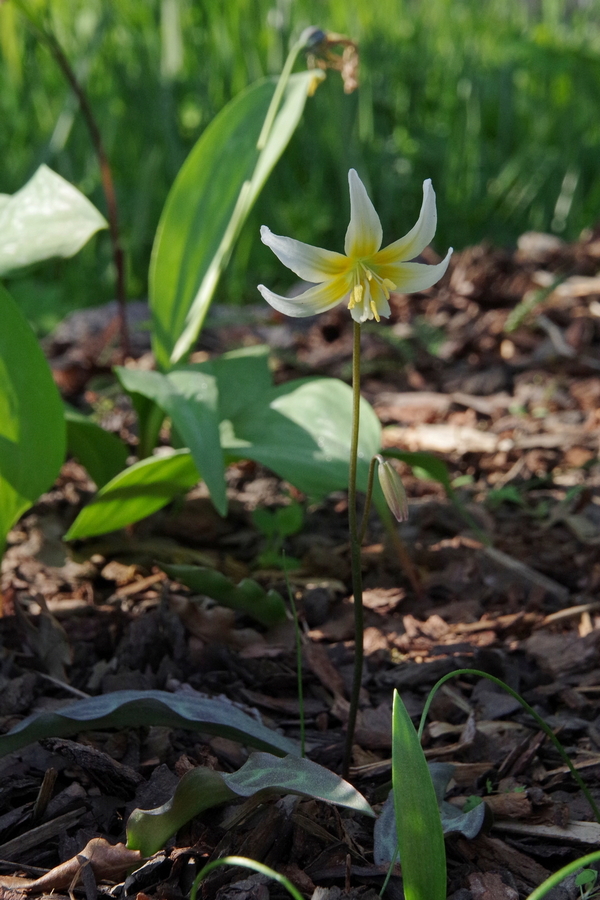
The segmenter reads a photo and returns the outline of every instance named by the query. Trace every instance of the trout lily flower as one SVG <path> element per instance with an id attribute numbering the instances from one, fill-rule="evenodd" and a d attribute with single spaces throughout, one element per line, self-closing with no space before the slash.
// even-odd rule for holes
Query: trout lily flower
<path id="1" fill-rule="evenodd" d="M 405 236 L 381 249 L 382 237 L 381 222 L 362 182 L 354 169 L 349 169 L 349 182 L 351 216 L 345 239 L 345 255 L 315 247 L 286 237 L 275 235 L 265 225 L 261 229 L 261 240 L 273 251 L 280 261 L 302 279 L 316 285 L 295 297 L 289 298 L 275 294 L 263 285 L 257 286 L 264 299 L 277 310 L 292 317 L 302 317 L 324 312 L 342 302 L 346 302 L 354 320 L 360 322 L 390 316 L 389 296 L 391 290 L 406 293 L 424 290 L 437 282 L 446 271 L 452 252 L 451 248 L 443 261 L 434 266 L 410 261 L 419 255 L 431 241 L 435 232 L 437 219 L 434 190 L 429 179 L 424 182 L 422 207 L 417 223 Z"/>

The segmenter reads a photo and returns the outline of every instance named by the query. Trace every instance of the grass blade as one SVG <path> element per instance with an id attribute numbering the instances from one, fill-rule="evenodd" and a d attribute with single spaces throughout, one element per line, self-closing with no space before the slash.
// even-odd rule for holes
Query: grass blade
<path id="1" fill-rule="evenodd" d="M 417 733 L 398 692 L 394 690 L 392 733 L 392 779 L 400 858 L 402 870 L 405 900 L 446 900 L 446 865 L 444 839 L 436 795 L 427 764 Z"/>

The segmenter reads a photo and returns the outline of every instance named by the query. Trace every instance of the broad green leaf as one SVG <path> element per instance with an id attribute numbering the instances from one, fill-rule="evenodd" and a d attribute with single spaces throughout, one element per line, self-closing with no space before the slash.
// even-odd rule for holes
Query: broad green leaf
<path id="1" fill-rule="evenodd" d="M 346 384 L 335 379 L 303 379 L 263 392 L 255 401 L 238 408 L 232 394 L 226 401 L 234 415 L 220 422 L 220 443 L 229 459 L 252 459 L 264 465 L 311 497 L 321 497 L 333 491 L 347 488 L 352 408 L 352 391 Z M 183 448 L 171 456 L 143 460 L 121 473 L 105 486 L 77 518 L 65 539 L 82 538 L 115 530 L 149 515 L 192 486 L 201 477 L 189 450 Z M 358 483 L 361 490 L 366 490 L 370 458 L 379 450 L 382 426 L 367 401 L 362 401 L 359 449 Z M 165 391 L 165 384 L 175 385 L 180 375 L 189 376 L 188 368 L 165 374 L 151 373 L 156 396 Z M 135 391 L 151 392 L 139 373 L 131 377 L 132 370 L 119 370 L 120 377 L 127 371 L 128 385 Z M 217 376 L 217 385 L 220 398 L 223 373 Z M 246 388 L 240 385 L 240 392 L 247 397 Z M 202 368 L 202 378 L 211 374 Z M 378 502 L 377 489 L 373 498 Z M 241 365 L 237 374 L 244 373 Z M 216 460 L 220 466 L 222 455 Z"/>
<path id="2" fill-rule="evenodd" d="M 191 452 L 197 467 L 210 492 L 214 504 L 220 515 L 227 515 L 227 501 L 224 474 L 224 460 L 220 442 L 217 379 L 208 371 L 181 369 L 170 372 L 166 375 L 152 371 L 143 371 L 117 367 L 115 371 L 125 389 L 154 401 L 171 418 L 172 423 L 183 443 Z"/>
<path id="3" fill-rule="evenodd" d="M 217 378 L 219 398 L 219 414 L 221 420 L 234 419 L 242 411 L 270 391 L 273 385 L 269 362 L 270 347 L 259 345 L 226 353 L 207 364 L 199 364 L 201 369 L 208 365 Z"/>
<path id="4" fill-rule="evenodd" d="M 405 900 L 446 900 L 446 863 L 443 831 L 435 791 L 424 754 L 416 731 L 398 692 L 394 691 L 392 722 L 392 779 L 399 854 L 401 861 Z"/>
<path id="5" fill-rule="evenodd" d="M 226 700 L 206 698 L 189 693 L 171 693 L 155 690 L 143 691 L 125 690 L 77 701 L 55 711 L 36 713 L 25 719 L 9 732 L 0 736 L 0 758 L 45 737 L 63 737 L 81 732 L 110 728 L 124 728 L 155 725 L 189 730 L 222 736 L 281 756 L 298 753 L 299 749 L 295 743 L 261 724 Z"/>
<path id="6" fill-rule="evenodd" d="M 153 348 L 159 367 L 165 369 L 186 356 L 198 335 L 220 276 L 247 216 L 271 171 L 283 152 L 300 120 L 309 90 L 314 86 L 316 73 L 312 71 L 290 76 L 282 103 L 265 148 L 259 153 L 256 145 L 277 81 L 270 78 L 253 85 L 226 105 L 203 133 L 182 167 L 168 196 L 158 227 L 152 254 L 149 282 L 150 303 L 153 319 Z"/>
<path id="7" fill-rule="evenodd" d="M 173 797 L 159 807 L 150 810 L 134 809 L 127 822 L 127 848 L 140 850 L 144 857 L 149 857 L 165 846 L 167 842 L 183 825 L 207 809 L 237 799 L 236 793 L 228 787 L 222 773 L 203 767 L 198 767 L 184 774 L 176 788 Z"/>
<path id="8" fill-rule="evenodd" d="M 238 798 L 248 798 L 260 792 L 265 795 L 282 794 L 299 794 L 346 807 L 373 817 L 373 810 L 362 795 L 351 785 L 329 770 L 307 759 L 290 756 L 279 759 L 267 753 L 253 753 L 241 769 L 232 774 L 219 773 L 200 767 L 187 772 L 178 784 L 173 797 L 162 806 L 152 810 L 134 810 L 127 824 L 128 848 L 140 850 L 144 856 L 153 855 L 184 824 L 207 808 Z"/>
<path id="9" fill-rule="evenodd" d="M 216 570 L 203 567 L 187 565 L 162 565 L 163 570 L 173 579 L 188 586 L 194 591 L 209 597 L 228 607 L 245 612 L 267 627 L 274 625 L 286 619 L 286 607 L 283 599 L 277 591 L 271 589 L 267 592 L 254 579 L 246 578 L 235 586 L 228 577 Z"/>
<path id="10" fill-rule="evenodd" d="M 125 468 L 129 449 L 113 434 L 106 431 L 77 410 L 65 403 L 64 411 L 67 431 L 67 449 L 86 469 L 98 488 L 102 487 Z"/>
<path id="11" fill-rule="evenodd" d="M 20 516 L 51 486 L 59 472 L 65 456 L 65 424 L 62 403 L 47 362 L 31 329 L 7 291 L 0 285 L 0 557 L 4 549 L 7 533 Z"/>
<path id="12" fill-rule="evenodd" d="M 147 516 L 161 508 L 175 497 L 193 487 L 199 480 L 199 475 L 189 450 L 171 451 L 169 456 L 153 457 L 140 461 L 120 473 L 103 487 L 80 513 L 65 536 L 65 540 L 76 540 L 120 529 Z"/>
<path id="13" fill-rule="evenodd" d="M 12 196 L 0 195 L 0 275 L 52 257 L 69 257 L 78 252 L 95 232 L 108 226 L 106 220 L 84 195 L 63 178 L 42 164 L 26 185 Z"/>
<path id="14" fill-rule="evenodd" d="M 352 412 L 352 392 L 350 387 L 337 379 L 315 378 L 296 380 L 272 389 L 255 404 L 240 411 L 234 420 L 222 424 L 222 444 L 232 456 L 254 460 L 266 466 L 309 496 L 321 497 L 332 491 L 347 488 Z M 381 426 L 371 406 L 362 399 L 357 481 L 361 490 L 366 490 L 370 459 L 379 449 L 381 438 Z"/>

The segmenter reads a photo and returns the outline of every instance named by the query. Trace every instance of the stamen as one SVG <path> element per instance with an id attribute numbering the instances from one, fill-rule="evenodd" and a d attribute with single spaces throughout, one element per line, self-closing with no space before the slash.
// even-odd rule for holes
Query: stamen
<path id="1" fill-rule="evenodd" d="M 378 323 L 379 321 L 380 323 L 380 317 L 377 310 L 376 305 L 374 300 L 371 300 L 369 305 L 374 317 Z"/>
<path id="2" fill-rule="evenodd" d="M 364 290 L 362 284 L 356 284 L 352 290 L 350 300 L 348 305 L 348 309 L 353 309 L 356 305 L 361 303 L 362 301 Z"/>

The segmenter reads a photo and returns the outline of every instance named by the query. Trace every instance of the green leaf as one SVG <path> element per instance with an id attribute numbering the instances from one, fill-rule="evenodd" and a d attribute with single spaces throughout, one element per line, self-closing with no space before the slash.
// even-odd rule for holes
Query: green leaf
<path id="1" fill-rule="evenodd" d="M 65 403 L 64 411 L 67 433 L 67 444 L 68 450 L 85 468 L 98 487 L 102 487 L 125 468 L 129 449 L 113 434 L 105 430 L 74 408 Z"/>
<path id="2" fill-rule="evenodd" d="M 198 368 L 202 369 L 208 365 L 217 378 L 219 397 L 219 412 L 221 420 L 234 420 L 238 414 L 272 389 L 272 377 L 269 365 L 270 347 L 263 345 L 253 346 L 226 353 L 207 364 L 199 364 Z"/>
<path id="3" fill-rule="evenodd" d="M 220 422 L 220 440 L 229 460 L 252 459 L 264 465 L 311 497 L 323 497 L 332 491 L 347 488 L 352 408 L 352 390 L 338 379 L 303 379 L 267 390 L 239 408 L 231 391 L 228 397 L 221 386 L 231 384 L 229 365 L 234 366 L 244 398 L 251 396 L 243 375 L 244 365 L 256 366 L 257 360 L 233 359 L 221 360 L 214 368 L 218 391 L 219 418 L 228 407 L 233 416 Z M 183 448 L 169 457 L 151 458 L 137 463 L 108 483 L 80 514 L 66 536 L 70 540 L 112 531 L 138 520 L 162 507 L 177 495 L 192 487 L 200 477 L 189 450 Z M 361 403 L 358 479 L 359 489 L 366 490 L 370 458 L 378 451 L 381 438 L 381 426 L 372 408 L 364 399 Z M 143 374 L 154 376 L 144 382 L 139 372 L 132 376 L 133 370 L 119 370 L 119 375 L 132 390 L 150 392 L 150 380 L 156 395 L 167 393 L 166 382 L 174 392 L 180 376 L 188 377 L 193 370 L 189 367 L 162 375 L 156 372 Z M 201 452 L 210 462 L 209 435 Z M 207 369 L 193 369 L 199 377 L 206 378 L 211 374 Z M 185 420 L 182 410 L 174 403 L 170 406 Z M 262 371 L 263 361 L 258 360 L 257 370 Z M 194 419 L 190 415 L 188 422 L 192 431 Z M 221 465 L 221 448 L 215 465 Z M 213 482 L 217 481 L 215 468 L 212 472 Z"/>
<path id="4" fill-rule="evenodd" d="M 304 521 L 304 513 L 301 505 L 297 503 L 293 502 L 285 506 L 278 508 L 275 513 L 277 527 L 279 534 L 285 537 L 298 533 L 302 528 Z"/>
<path id="5" fill-rule="evenodd" d="M 147 516 L 161 508 L 175 497 L 193 487 L 199 480 L 199 475 L 189 450 L 171 451 L 169 456 L 152 457 L 138 462 L 122 472 L 105 485 L 79 514 L 65 536 L 65 540 L 76 540 L 120 529 Z"/>
<path id="6" fill-rule="evenodd" d="M 0 246 L 0 275 L 52 257 L 69 257 L 78 252 L 95 232 L 108 226 L 106 220 L 84 195 L 68 182 L 43 164 L 38 169 L 26 185 L 12 196 L 0 195 L 0 232 L 2 239 Z"/>
<path id="7" fill-rule="evenodd" d="M 459 833 L 471 840 L 480 832 L 485 820 L 486 808 L 481 798 L 477 797 L 477 804 L 468 808 L 466 804 L 462 811 L 444 799 L 447 787 L 455 767 L 451 764 L 430 762 L 428 767 L 435 792 L 444 835 Z M 374 836 L 374 862 L 378 865 L 388 865 L 397 854 L 398 842 L 394 803 L 393 789 L 384 803 L 375 825 Z M 401 856 L 398 861 L 402 862 Z"/>
<path id="8" fill-rule="evenodd" d="M 0 285 L 0 557 L 3 551 L 8 532 L 21 515 L 51 486 L 59 472 L 65 457 L 65 425 L 62 402 L 47 362 L 28 324 L 7 291 Z"/>
<path id="9" fill-rule="evenodd" d="M 453 489 L 450 480 L 446 463 L 442 460 L 426 452 L 419 452 L 397 451 L 386 448 L 380 452 L 385 456 L 398 459 L 404 462 L 410 466 L 418 477 L 430 478 L 441 484 L 444 488 L 449 497 L 453 495 Z"/>
<path id="10" fill-rule="evenodd" d="M 223 447 L 238 459 L 248 458 L 261 463 L 311 497 L 321 497 L 333 491 L 347 488 L 352 411 L 352 392 L 350 387 L 337 379 L 314 378 L 296 380 L 272 389 L 253 405 L 240 410 L 234 420 L 222 426 Z M 378 450 L 381 440 L 381 426 L 371 406 L 362 399 L 357 482 L 361 490 L 366 490 L 370 459 Z"/>
<path id="11" fill-rule="evenodd" d="M 591 869 L 584 869 L 575 877 L 575 885 L 578 887 L 582 887 L 590 885 L 594 885 L 598 877 L 598 871 Z"/>
<path id="12" fill-rule="evenodd" d="M 162 806 L 152 810 L 134 810 L 127 824 L 128 848 L 140 850 L 144 856 L 150 856 L 163 846 L 168 839 L 189 820 L 207 808 L 238 798 L 248 798 L 260 792 L 266 795 L 281 794 L 299 794 L 346 807 L 373 817 L 373 810 L 362 795 L 351 785 L 329 770 L 309 760 L 292 756 L 279 759 L 267 753 L 253 753 L 241 769 L 232 774 L 219 773 L 200 767 L 187 772 L 178 784 L 173 797 Z"/>
<path id="13" fill-rule="evenodd" d="M 265 508 L 257 507 L 251 514 L 252 521 L 256 528 L 267 538 L 274 538 L 278 533 L 278 528 L 275 513 Z"/>
<path id="14" fill-rule="evenodd" d="M 274 590 L 265 591 L 256 581 L 245 577 L 236 587 L 223 573 L 208 568 L 188 565 L 162 565 L 163 570 L 173 579 L 186 585 L 194 591 L 212 598 L 225 606 L 245 612 L 267 627 L 277 624 L 286 619 L 286 609 L 284 601 L 280 594 Z"/>
<path id="15" fill-rule="evenodd" d="M 176 788 L 173 797 L 159 807 L 150 810 L 134 809 L 127 822 L 127 848 L 140 850 L 143 857 L 149 857 L 165 846 L 168 840 L 186 823 L 206 809 L 237 799 L 236 793 L 228 787 L 222 773 L 203 767 L 198 767 L 184 774 Z"/>
<path id="16" fill-rule="evenodd" d="M 247 216 L 270 173 L 286 147 L 301 117 L 310 87 L 314 85 L 315 75 L 313 71 L 294 74 L 289 80 L 281 107 L 263 151 L 258 151 L 256 145 L 276 84 L 276 79 L 268 79 L 253 85 L 226 105 L 203 133 L 182 167 L 169 194 L 159 223 L 151 259 L 149 289 L 153 323 L 153 348 L 159 367 L 166 370 L 186 356 L 199 333 L 219 278 Z"/>
<path id="17" fill-rule="evenodd" d="M 121 383 L 126 390 L 154 401 L 171 418 L 172 423 L 183 443 L 190 451 L 197 467 L 210 492 L 212 501 L 220 514 L 224 516 L 227 511 L 227 502 L 224 473 L 224 460 L 220 442 L 217 379 L 210 371 L 186 369 L 175 370 L 165 375 L 152 371 L 143 371 L 117 367 L 115 371 Z"/>
<path id="18" fill-rule="evenodd" d="M 0 758 L 45 737 L 63 737 L 81 732 L 109 728 L 124 728 L 155 725 L 189 730 L 222 736 L 281 756 L 299 753 L 295 743 L 263 725 L 244 713 L 229 701 L 207 698 L 187 693 L 173 694 L 159 690 L 139 691 L 131 690 L 115 692 L 74 702 L 56 711 L 36 713 L 24 720 L 9 732 L 0 736 Z"/>
<path id="19" fill-rule="evenodd" d="M 424 754 L 416 731 L 398 692 L 394 690 L 392 732 L 392 777 L 399 852 L 402 863 L 402 871 L 405 900 L 446 900 L 446 868 L 444 838 L 435 791 Z"/>

